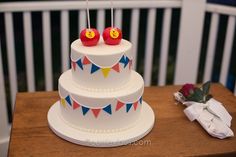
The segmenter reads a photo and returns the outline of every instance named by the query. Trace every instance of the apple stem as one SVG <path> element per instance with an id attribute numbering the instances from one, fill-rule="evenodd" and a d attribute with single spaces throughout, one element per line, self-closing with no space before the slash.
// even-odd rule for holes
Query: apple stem
<path id="1" fill-rule="evenodd" d="M 110 0 L 111 4 L 111 26 L 113 29 L 114 21 L 113 18 L 114 20 L 113 15 L 113 0 Z"/>
<path id="2" fill-rule="evenodd" d="M 91 29 L 90 24 L 90 16 L 89 11 L 88 0 L 86 0 L 86 6 L 87 14 L 87 18 L 88 28 Z"/>

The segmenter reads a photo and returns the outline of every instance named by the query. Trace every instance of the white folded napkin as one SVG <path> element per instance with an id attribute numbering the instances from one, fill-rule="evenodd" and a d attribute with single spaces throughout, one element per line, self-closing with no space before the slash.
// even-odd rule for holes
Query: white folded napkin
<path id="1" fill-rule="evenodd" d="M 180 92 L 175 92 L 174 95 L 175 99 L 180 102 L 187 107 L 184 111 L 185 114 L 191 122 L 192 121 L 197 120 L 200 124 L 211 136 L 216 137 L 222 139 L 234 136 L 234 132 L 230 129 L 232 117 L 230 115 L 221 103 L 216 100 L 212 98 L 205 103 L 201 103 L 189 101 L 184 101 L 184 97 L 183 96 Z"/>

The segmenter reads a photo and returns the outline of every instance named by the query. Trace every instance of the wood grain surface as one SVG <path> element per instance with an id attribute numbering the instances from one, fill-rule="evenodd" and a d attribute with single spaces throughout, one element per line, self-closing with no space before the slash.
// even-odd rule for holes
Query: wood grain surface
<path id="1" fill-rule="evenodd" d="M 153 108 L 156 117 L 154 127 L 150 133 L 142 139 L 134 143 L 124 146 L 109 148 L 94 148 L 77 145 L 66 141 L 58 137 L 49 129 L 47 121 L 47 113 L 51 105 L 55 103 L 60 98 L 57 92 L 17 93 L 13 124 L 8 155 L 11 157 L 65 157 L 92 156 L 100 157 L 104 156 L 108 156 L 112 157 L 117 156 L 127 157 L 140 156 L 173 156 L 171 157 L 180 156 L 236 156 L 236 137 L 222 140 L 214 138 L 208 135 L 196 121 L 190 122 L 184 114 L 183 112 L 184 106 L 176 104 L 173 97 L 173 93 L 180 89 L 180 86 L 165 86 L 161 87 L 145 87 L 144 100 Z M 231 129 L 236 133 L 236 97 L 229 91 L 220 84 L 213 84 L 211 88 L 211 94 L 213 94 L 214 98 L 223 103 L 226 108 L 233 117 Z"/>

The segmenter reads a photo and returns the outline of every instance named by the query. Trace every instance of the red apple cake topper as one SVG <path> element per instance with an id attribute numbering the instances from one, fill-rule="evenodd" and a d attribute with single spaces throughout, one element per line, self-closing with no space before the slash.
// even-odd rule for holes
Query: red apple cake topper
<path id="1" fill-rule="evenodd" d="M 120 42 L 122 38 L 122 33 L 120 29 L 116 27 L 114 27 L 113 16 L 113 0 L 110 0 L 111 4 L 111 27 L 106 28 L 103 32 L 103 38 L 105 43 L 109 45 L 118 45 Z"/>
<path id="2" fill-rule="evenodd" d="M 93 46 L 97 45 L 98 41 L 99 41 L 100 35 L 98 31 L 94 28 L 91 28 L 90 25 L 90 18 L 88 4 L 88 0 L 86 0 L 87 10 L 87 18 L 88 28 L 83 29 L 80 33 L 80 37 L 81 41 L 84 46 Z"/>

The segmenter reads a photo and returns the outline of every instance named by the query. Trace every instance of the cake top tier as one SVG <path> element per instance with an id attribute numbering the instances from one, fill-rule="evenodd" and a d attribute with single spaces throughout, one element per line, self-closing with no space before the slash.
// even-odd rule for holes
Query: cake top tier
<path id="1" fill-rule="evenodd" d="M 71 45 L 71 46 L 72 51 L 86 55 L 98 56 L 109 55 L 114 55 L 126 52 L 131 49 L 132 45 L 129 41 L 122 39 L 120 43 L 121 44 L 115 45 L 109 45 L 105 44 L 101 36 L 100 39 L 100 40 L 96 46 L 91 46 L 91 47 L 83 45 L 80 39 L 74 41 Z"/>

